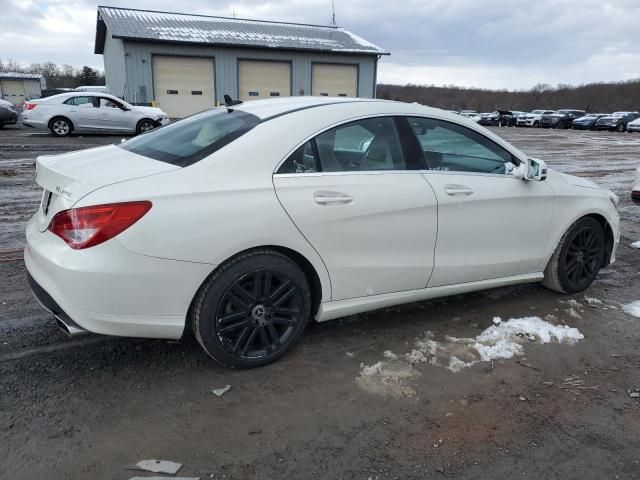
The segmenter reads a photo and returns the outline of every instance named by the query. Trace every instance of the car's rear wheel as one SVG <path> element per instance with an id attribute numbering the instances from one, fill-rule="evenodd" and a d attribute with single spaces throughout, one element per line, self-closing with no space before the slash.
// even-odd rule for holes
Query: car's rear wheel
<path id="1" fill-rule="evenodd" d="M 50 131 L 54 136 L 63 137 L 68 136 L 72 132 L 73 128 L 71 121 L 66 118 L 62 117 L 56 117 L 50 121 L 49 126 Z"/>
<path id="2" fill-rule="evenodd" d="M 616 131 L 619 132 L 623 132 L 625 131 L 625 127 L 624 124 L 620 123 L 622 124 L 620 124 L 616 127 Z"/>
<path id="3" fill-rule="evenodd" d="M 602 264 L 606 250 L 606 242 L 605 233 L 600 223 L 592 217 L 585 217 L 575 222 L 564 235 L 560 241 L 545 270 L 543 285 L 552 290 L 562 293 L 572 294 L 583 291 L 590 286 L 596 277 Z"/>
<path id="4" fill-rule="evenodd" d="M 141 134 L 146 132 L 155 128 L 156 126 L 155 122 L 149 119 L 143 119 L 138 122 L 136 129 L 136 134 Z"/>
<path id="5" fill-rule="evenodd" d="M 224 366 L 236 368 L 250 368 L 265 365 L 279 359 L 294 347 L 309 321 L 311 305 L 311 293 L 305 274 L 292 260 L 274 251 L 268 250 L 259 250 L 240 255 L 225 264 L 210 277 L 201 288 L 193 306 L 192 321 L 194 333 L 201 346 L 214 360 Z"/>
<path id="6" fill-rule="evenodd" d="M 538 121 L 534 121 L 533 126 L 535 128 L 539 128 L 540 125 Z"/>

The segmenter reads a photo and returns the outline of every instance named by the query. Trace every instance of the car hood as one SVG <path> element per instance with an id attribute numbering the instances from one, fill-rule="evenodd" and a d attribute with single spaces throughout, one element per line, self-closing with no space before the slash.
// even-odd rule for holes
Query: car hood
<path id="1" fill-rule="evenodd" d="M 133 110 L 137 112 L 143 113 L 143 114 L 155 117 L 163 116 L 167 116 L 165 112 L 159 108 L 155 107 L 141 106 L 132 106 Z"/>
<path id="2" fill-rule="evenodd" d="M 635 120 L 632 120 L 634 121 L 628 123 L 628 125 L 639 126 L 640 126 L 640 118 L 639 118 Z"/>
<path id="3" fill-rule="evenodd" d="M 596 120 L 598 119 L 594 117 L 582 116 L 584 117 L 580 117 L 574 120 L 574 123 L 588 123 Z"/>
<path id="4" fill-rule="evenodd" d="M 610 122 L 617 121 L 621 120 L 623 117 L 606 116 L 598 119 L 598 121 Z"/>

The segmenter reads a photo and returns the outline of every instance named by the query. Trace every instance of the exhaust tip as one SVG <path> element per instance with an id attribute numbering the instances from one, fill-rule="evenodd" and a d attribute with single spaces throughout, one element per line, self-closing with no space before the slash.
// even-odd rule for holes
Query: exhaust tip
<path id="1" fill-rule="evenodd" d="M 70 337 L 74 337 L 88 333 L 88 332 L 80 327 L 69 319 L 62 319 L 56 316 L 56 324 L 66 335 Z"/>

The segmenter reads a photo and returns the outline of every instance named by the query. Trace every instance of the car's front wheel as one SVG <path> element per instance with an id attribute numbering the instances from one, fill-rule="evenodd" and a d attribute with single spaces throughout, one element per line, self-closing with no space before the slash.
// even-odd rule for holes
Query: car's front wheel
<path id="1" fill-rule="evenodd" d="M 621 123 L 622 124 L 620 124 L 616 127 L 616 131 L 619 132 L 624 132 L 625 130 L 625 125 Z"/>
<path id="2" fill-rule="evenodd" d="M 596 277 L 602 264 L 606 251 L 606 242 L 605 233 L 601 224 L 592 217 L 584 217 L 573 224 L 561 239 L 545 270 L 542 284 L 549 289 L 562 293 L 571 294 L 583 291 L 590 286 Z"/>
<path id="3" fill-rule="evenodd" d="M 265 365 L 280 358 L 293 348 L 302 334 L 309 320 L 311 307 L 311 295 L 309 285 L 305 275 L 297 265 L 287 257 L 271 250 L 259 250 L 243 254 L 229 261 L 216 271 L 200 289 L 192 310 L 192 325 L 196 338 L 205 351 L 221 365 L 236 368 L 250 368 Z"/>
<path id="4" fill-rule="evenodd" d="M 143 119 L 138 122 L 136 129 L 136 134 L 141 134 L 153 129 L 156 127 L 156 123 L 149 119 Z"/>

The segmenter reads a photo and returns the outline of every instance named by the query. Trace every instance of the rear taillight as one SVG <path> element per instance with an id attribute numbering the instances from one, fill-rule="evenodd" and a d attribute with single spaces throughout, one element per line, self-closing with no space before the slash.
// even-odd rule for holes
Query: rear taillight
<path id="1" fill-rule="evenodd" d="M 61 211 L 55 215 L 48 226 L 48 230 L 60 237 L 73 249 L 84 249 L 98 245 L 116 236 L 134 224 L 150 210 L 153 205 L 148 201 L 131 202 L 108 204 L 77 208 Z"/>
<path id="2" fill-rule="evenodd" d="M 36 103 L 26 102 L 25 102 L 23 106 L 23 110 L 26 111 L 33 110 L 37 105 Z"/>

